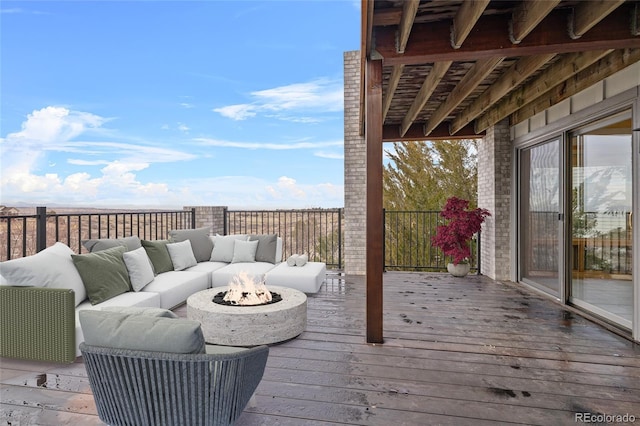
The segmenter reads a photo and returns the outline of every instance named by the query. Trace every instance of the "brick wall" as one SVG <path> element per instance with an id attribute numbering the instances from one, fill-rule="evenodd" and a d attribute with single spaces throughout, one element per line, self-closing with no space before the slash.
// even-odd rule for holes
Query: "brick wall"
<path id="1" fill-rule="evenodd" d="M 360 71 L 360 52 L 356 51 L 344 52 L 344 192 L 345 196 L 344 205 L 345 232 L 344 247 L 344 270 L 346 274 L 364 275 L 366 271 L 366 145 L 364 137 L 359 134 Z"/>
<path id="2" fill-rule="evenodd" d="M 224 229 L 226 206 L 184 206 L 182 210 L 190 210 L 195 207 L 196 224 L 196 228 L 207 227 L 212 227 L 211 235 L 219 234 L 224 236 Z"/>
<path id="3" fill-rule="evenodd" d="M 478 206 L 489 210 L 492 215 L 483 225 L 481 239 L 481 273 L 497 280 L 511 280 L 511 216 L 511 185 L 512 151 L 508 121 L 504 120 L 487 130 L 487 133 L 479 145 L 478 160 Z"/>

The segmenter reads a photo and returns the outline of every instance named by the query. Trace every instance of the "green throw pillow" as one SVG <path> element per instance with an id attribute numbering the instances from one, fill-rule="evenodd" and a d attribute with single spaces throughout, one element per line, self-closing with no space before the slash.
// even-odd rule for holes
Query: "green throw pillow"
<path id="1" fill-rule="evenodd" d="M 81 277 L 87 293 L 88 298 L 92 305 L 100 303 L 131 290 L 131 286 L 127 269 L 123 257 L 127 247 L 120 246 L 93 253 L 77 255 L 72 255 L 73 262 Z"/>
<path id="2" fill-rule="evenodd" d="M 168 250 L 166 246 L 171 242 L 168 240 L 162 240 L 154 241 L 142 240 L 142 245 L 146 251 L 148 256 L 152 263 L 154 268 L 154 273 L 157 275 L 161 273 L 173 271 L 174 267 Z"/>

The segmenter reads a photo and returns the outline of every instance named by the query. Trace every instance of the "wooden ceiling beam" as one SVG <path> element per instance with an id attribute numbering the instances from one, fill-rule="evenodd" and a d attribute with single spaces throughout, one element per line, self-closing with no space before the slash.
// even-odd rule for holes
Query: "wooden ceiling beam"
<path id="1" fill-rule="evenodd" d="M 560 0 L 526 0 L 520 2 L 512 14 L 511 20 L 509 22 L 509 35 L 510 41 L 514 44 L 518 44 L 551 12 L 560 2 Z"/>
<path id="2" fill-rule="evenodd" d="M 359 119 L 359 135 L 364 137 L 365 129 L 365 121 L 366 117 L 364 100 L 365 98 L 365 88 L 366 66 L 372 44 L 374 12 L 374 4 L 368 0 L 361 0 L 361 34 L 360 55 L 361 59 L 360 68 L 360 86 Z"/>
<path id="3" fill-rule="evenodd" d="M 518 123 L 558 103 L 583 90 L 621 70 L 634 63 L 640 61 L 640 49 L 625 49 L 614 51 L 602 59 L 561 83 L 539 98 L 516 111 L 511 116 L 512 123 Z"/>
<path id="4" fill-rule="evenodd" d="M 490 0 L 476 0 L 463 2 L 455 16 L 453 22 L 451 29 L 451 46 L 455 49 L 460 48 L 465 40 L 488 5 Z"/>
<path id="5" fill-rule="evenodd" d="M 404 54 L 398 54 L 395 47 L 395 27 L 375 27 L 375 49 L 383 58 L 384 65 L 396 65 L 400 64 L 411 65 L 447 61 L 473 61 L 483 58 L 498 56 L 506 57 L 515 56 L 525 56 L 554 53 L 555 54 L 605 49 L 635 48 L 640 47 L 640 38 L 631 34 L 631 25 L 630 20 L 635 10 L 632 4 L 628 7 L 623 5 L 615 10 L 577 40 L 571 39 L 567 32 L 568 11 L 560 9 L 555 10 L 550 14 L 520 43 L 515 45 L 510 42 L 508 36 L 508 15 L 482 16 L 461 47 L 457 49 L 451 48 L 450 31 L 450 21 L 433 22 L 428 24 L 414 24 L 411 34 L 411 38 L 408 42 Z M 629 25 L 621 25 L 620 22 L 629 22 Z"/>
<path id="6" fill-rule="evenodd" d="M 409 38 L 418 8 L 420 0 L 405 0 L 401 20 L 398 31 L 397 50 L 398 53 L 404 53 L 407 42 Z"/>
<path id="7" fill-rule="evenodd" d="M 469 123 L 497 102 L 514 88 L 520 85 L 523 81 L 553 58 L 556 55 L 550 54 L 524 57 L 514 64 L 498 78 L 499 79 L 477 98 L 451 122 L 450 133 L 456 134 Z"/>
<path id="8" fill-rule="evenodd" d="M 412 0 L 404 2 L 404 5 L 399 28 L 397 38 L 397 53 L 404 53 L 405 48 L 408 41 L 416 14 L 419 6 L 420 0 Z M 404 66 L 405 65 L 395 65 L 390 78 L 383 102 L 382 118 L 384 122 L 392 101 L 396 89 L 400 80 Z"/>
<path id="9" fill-rule="evenodd" d="M 433 66 L 429 74 L 426 78 L 420 90 L 416 96 L 412 104 L 402 122 L 400 130 L 401 136 L 404 135 L 411 125 L 415 120 L 449 68 L 452 63 L 451 61 L 445 61 L 443 62 L 436 62 Z"/>
<path id="10" fill-rule="evenodd" d="M 573 40 L 579 38 L 583 35 L 606 16 L 626 1 L 624 0 L 601 0 L 597 1 L 592 1 L 582 2 L 576 6 L 569 18 L 569 34 Z"/>
<path id="11" fill-rule="evenodd" d="M 383 121 L 385 120 L 391 104 L 394 95 L 400 80 L 405 65 L 395 65 L 393 67 L 391 75 L 389 79 L 388 86 L 384 97 L 383 104 L 383 109 L 382 113 Z"/>
<path id="12" fill-rule="evenodd" d="M 498 65 L 502 62 L 504 58 L 498 57 L 483 59 L 476 62 L 472 68 L 467 72 L 463 78 L 450 93 L 446 100 L 442 103 L 430 117 L 425 126 L 424 133 L 427 136 L 469 95 L 493 70 Z"/>
<path id="13" fill-rule="evenodd" d="M 513 113 L 525 105 L 533 101 L 553 88 L 558 82 L 563 81 L 576 74 L 607 55 L 611 50 L 582 52 L 569 54 L 550 66 L 542 72 L 533 80 L 513 91 L 476 120 L 475 125 L 476 131 L 482 131 Z"/>
<path id="14" fill-rule="evenodd" d="M 476 133 L 474 127 L 471 123 L 464 127 L 455 135 L 450 135 L 449 130 L 449 126 L 446 122 L 441 124 L 434 129 L 427 138 L 424 134 L 424 125 L 427 123 L 418 122 L 411 125 L 405 134 L 401 137 L 399 125 L 385 125 L 383 128 L 383 142 L 414 141 L 427 140 L 443 140 L 480 138 L 484 136 L 485 132 Z"/>

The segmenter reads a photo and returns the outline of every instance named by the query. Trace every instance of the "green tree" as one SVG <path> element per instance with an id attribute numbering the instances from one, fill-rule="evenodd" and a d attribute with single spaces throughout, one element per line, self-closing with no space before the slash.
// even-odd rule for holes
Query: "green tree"
<path id="1" fill-rule="evenodd" d="M 394 143 L 394 149 L 385 151 L 390 160 L 383 171 L 384 208 L 391 210 L 440 210 L 448 198 L 452 196 L 469 200 L 472 207 L 477 206 L 477 140 L 439 140 L 422 142 L 402 142 Z"/>
<path id="2" fill-rule="evenodd" d="M 426 216 L 408 212 L 425 210 L 438 211 L 445 205 L 447 198 L 454 196 L 468 200 L 472 208 L 477 207 L 477 140 L 441 140 L 439 141 L 394 143 L 394 149 L 385 151 L 390 161 L 385 165 L 383 172 L 383 204 L 388 213 L 385 228 L 385 264 L 390 269 L 412 270 L 408 265 L 433 267 L 436 263 L 446 265 L 442 252 L 431 245 L 430 236 L 435 234 L 435 229 L 441 219 L 434 216 Z"/>

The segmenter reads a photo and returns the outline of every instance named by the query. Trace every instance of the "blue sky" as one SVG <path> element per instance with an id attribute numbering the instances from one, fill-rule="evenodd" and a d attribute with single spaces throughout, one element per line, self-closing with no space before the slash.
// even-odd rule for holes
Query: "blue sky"
<path id="1" fill-rule="evenodd" d="M 359 0 L 326 1 L 45 1 L 0 2 L 1 71 L 0 148 L 0 205 L 14 205 L 18 203 L 95 207 L 180 207 L 184 205 L 226 205 L 233 208 L 343 207 L 343 52 L 359 49 Z"/>

